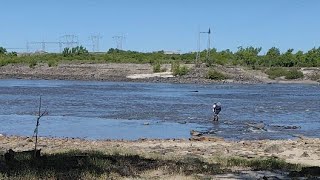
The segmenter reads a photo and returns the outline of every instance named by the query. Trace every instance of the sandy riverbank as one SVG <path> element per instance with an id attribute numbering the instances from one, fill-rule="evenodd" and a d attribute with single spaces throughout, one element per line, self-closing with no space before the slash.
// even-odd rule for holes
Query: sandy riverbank
<path id="1" fill-rule="evenodd" d="M 316 138 L 298 138 L 294 140 L 270 140 L 248 141 L 226 141 L 220 138 L 212 137 L 200 137 L 192 138 L 188 140 L 184 139 L 153 140 L 149 139 L 143 139 L 135 141 L 107 140 L 98 140 L 100 141 L 65 138 L 50 138 L 40 137 L 38 146 L 43 154 L 51 154 L 70 151 L 71 150 L 109 152 L 113 151 L 122 154 L 126 154 L 137 155 L 145 157 L 161 157 L 168 160 L 180 157 L 196 157 L 210 163 L 215 163 L 216 158 L 226 158 L 237 157 L 247 159 L 256 159 L 271 158 L 282 159 L 291 164 L 301 164 L 304 166 L 320 167 L 320 146 L 319 148 L 320 139 Z M 225 174 L 211 175 L 210 178 L 215 179 L 228 179 L 247 178 L 261 178 L 267 175 L 280 178 L 287 177 L 279 172 L 265 171 L 255 171 L 245 168 L 232 168 L 233 170 Z M 13 136 L 0 136 L 0 151 L 2 154 L 9 149 L 19 152 L 33 149 L 34 145 L 34 138 Z M 149 179 L 152 175 L 148 174 L 147 176 Z M 181 178 L 187 178 L 182 175 Z"/>
<path id="2" fill-rule="evenodd" d="M 74 63 L 60 64 L 55 67 L 50 67 L 46 64 L 39 64 L 35 67 L 31 69 L 28 65 L 18 64 L 13 64 L 1 67 L 0 68 L 0 78 L 5 79 L 11 78 L 34 79 L 48 79 L 71 80 L 87 80 L 110 81 L 146 82 L 183 83 L 243 83 L 247 84 L 264 83 L 294 83 L 315 84 L 319 84 L 319 82 L 310 80 L 309 75 L 315 72 L 320 72 L 320 70 L 316 68 L 301 68 L 302 72 L 307 76 L 303 79 L 295 80 L 287 80 L 283 79 L 270 80 L 266 74 L 259 70 L 252 70 L 242 67 L 232 67 L 216 66 L 215 69 L 229 76 L 229 79 L 221 81 L 210 80 L 205 78 L 208 68 L 204 66 L 196 69 L 193 64 L 186 64 L 191 70 L 188 74 L 181 77 L 174 77 L 170 71 L 171 67 L 170 63 L 162 65 L 162 68 L 167 69 L 167 72 L 161 73 L 153 73 L 153 67 L 149 64 L 126 64 L 112 63 L 96 64 Z"/>
<path id="3" fill-rule="evenodd" d="M 298 138 L 294 140 L 265 140 L 227 141 L 220 138 L 213 137 L 187 140 L 181 139 L 157 140 L 152 140 L 148 139 L 133 141 L 107 140 L 88 140 L 69 138 L 49 138 L 41 137 L 39 143 L 39 147 L 44 152 L 50 153 L 65 150 L 77 149 L 84 150 L 106 150 L 107 148 L 114 147 L 126 149 L 140 153 L 147 152 L 158 153 L 164 155 L 169 155 L 182 156 L 190 153 L 207 158 L 211 156 L 236 156 L 248 158 L 261 157 L 275 157 L 283 159 L 289 163 L 301 164 L 309 166 L 320 166 L 320 138 Z M 11 149 L 18 151 L 29 150 L 33 148 L 34 144 L 32 138 L 28 137 L 8 136 L 1 136 L 0 151 Z"/>

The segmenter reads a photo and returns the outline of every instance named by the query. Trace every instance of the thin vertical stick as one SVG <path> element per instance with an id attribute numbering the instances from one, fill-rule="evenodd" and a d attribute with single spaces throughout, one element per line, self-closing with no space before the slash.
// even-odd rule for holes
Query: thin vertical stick
<path id="1" fill-rule="evenodd" d="M 39 104 L 39 108 L 37 120 L 36 127 L 36 132 L 35 132 L 36 134 L 36 138 L 34 152 L 34 157 L 36 157 L 37 146 L 38 138 L 38 131 L 39 121 L 42 115 L 41 114 L 41 95 L 40 97 Z"/>

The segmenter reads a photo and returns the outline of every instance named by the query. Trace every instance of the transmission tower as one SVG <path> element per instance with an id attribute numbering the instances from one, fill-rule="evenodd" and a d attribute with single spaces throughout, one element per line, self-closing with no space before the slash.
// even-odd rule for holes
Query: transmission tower
<path id="1" fill-rule="evenodd" d="M 93 49 L 91 50 L 94 52 L 99 52 L 100 51 L 99 48 L 100 39 L 102 39 L 102 36 L 99 34 L 95 35 L 92 35 L 90 38 L 92 42 Z"/>
<path id="2" fill-rule="evenodd" d="M 123 35 L 116 35 L 118 36 L 114 36 L 112 37 L 116 43 L 116 45 L 117 49 L 122 50 L 123 46 L 123 41 L 125 40 L 125 36 Z"/>
<path id="3" fill-rule="evenodd" d="M 64 39 L 63 45 L 64 44 L 67 46 L 65 47 L 72 48 L 79 45 L 79 41 L 78 36 L 74 35 L 65 35 L 60 37 L 63 39 Z"/>

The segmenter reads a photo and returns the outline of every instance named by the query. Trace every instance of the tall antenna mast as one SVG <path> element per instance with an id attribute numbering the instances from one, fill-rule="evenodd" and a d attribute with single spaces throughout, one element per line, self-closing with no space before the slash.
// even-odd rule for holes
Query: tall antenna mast
<path id="1" fill-rule="evenodd" d="M 208 34 L 208 40 L 207 53 L 207 59 L 209 59 L 210 55 L 210 37 L 211 31 L 209 27 Z"/>
<path id="2" fill-rule="evenodd" d="M 196 62 L 197 67 L 199 65 L 200 57 L 200 29 L 198 26 L 198 38 L 197 47 Z"/>
<path id="3" fill-rule="evenodd" d="M 200 62 L 200 56 L 201 52 L 200 45 L 201 34 L 208 34 L 207 47 L 207 52 L 206 59 L 209 59 L 210 55 L 210 37 L 211 31 L 209 27 L 209 30 L 206 32 L 200 32 L 200 29 L 198 32 L 198 46 L 197 44 L 198 50 L 196 56 L 196 64 L 199 65 L 198 63 Z"/>

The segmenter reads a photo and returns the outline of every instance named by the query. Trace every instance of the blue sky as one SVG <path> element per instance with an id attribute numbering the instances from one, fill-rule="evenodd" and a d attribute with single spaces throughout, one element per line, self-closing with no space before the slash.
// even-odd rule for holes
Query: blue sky
<path id="1" fill-rule="evenodd" d="M 320 46 L 320 0 L 314 0 L 115 0 L 111 1 L 107 0 L 5 0 L 1 2 L 0 11 L 2 22 L 0 26 L 0 46 L 15 48 L 26 48 L 26 41 L 58 41 L 60 36 L 67 34 L 73 34 L 78 36 L 81 43 L 91 50 L 92 46 L 88 37 L 99 32 L 103 37 L 100 42 L 100 51 L 104 51 L 117 45 L 111 37 L 123 34 L 127 36 L 122 48 L 127 50 L 146 51 L 169 50 L 180 50 L 184 52 L 195 51 L 197 47 L 197 30 L 206 31 L 210 26 L 212 33 L 212 46 L 219 50 L 230 49 L 235 52 L 239 46 L 249 46 L 262 47 L 264 52 L 274 46 L 284 51 L 290 48 L 306 51 L 314 47 Z M 205 48 L 206 44 L 204 36 L 200 47 Z M 48 46 L 48 50 L 58 49 L 58 47 Z M 30 47 L 38 50 L 40 45 Z"/>

